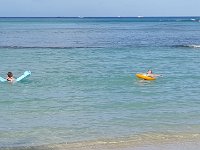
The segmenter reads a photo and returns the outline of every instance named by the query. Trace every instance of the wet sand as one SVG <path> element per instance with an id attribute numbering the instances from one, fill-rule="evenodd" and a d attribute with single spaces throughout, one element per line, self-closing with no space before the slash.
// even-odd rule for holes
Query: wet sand
<path id="1" fill-rule="evenodd" d="M 49 146 L 28 147 L 10 148 L 0 148 L 2 150 L 198 150 L 200 147 L 200 142 L 190 141 L 191 142 L 187 141 L 189 142 L 179 142 L 160 144 L 149 144 L 141 146 L 134 146 L 136 145 L 130 146 L 132 145 L 126 146 L 119 146 L 119 147 L 104 145 L 97 145 L 79 146 L 69 146 L 65 145 Z"/>
<path id="2" fill-rule="evenodd" d="M 123 139 L 124 138 L 112 140 L 86 141 L 84 142 L 64 143 L 58 144 L 53 144 L 38 146 L 13 147 L 11 148 L 0 148 L 0 150 L 198 150 L 200 147 L 200 134 L 189 134 L 169 135 L 160 135 L 162 134 L 156 135 L 156 134 L 153 136 L 147 135 L 143 135 L 139 137 L 135 138 Z"/>

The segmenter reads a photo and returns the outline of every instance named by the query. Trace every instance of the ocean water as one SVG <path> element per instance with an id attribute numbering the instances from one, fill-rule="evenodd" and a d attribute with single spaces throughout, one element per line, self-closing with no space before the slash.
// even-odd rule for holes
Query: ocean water
<path id="1" fill-rule="evenodd" d="M 156 18 L 0 18 L 0 76 L 5 78 L 8 71 L 12 71 L 16 78 L 28 69 L 33 73 L 29 78 L 14 84 L 0 83 L 0 148 L 11 147 L 23 147 L 61 144 L 62 143 L 77 143 L 107 141 L 127 141 L 133 139 L 139 143 L 145 134 L 145 141 L 152 140 L 158 141 L 163 138 L 172 139 L 179 137 L 192 139 L 200 136 L 200 66 L 200 17 L 182 17 L 168 18 L 158 17 Z M 135 73 L 146 72 L 149 68 L 155 73 L 163 75 L 154 81 L 144 81 L 136 78 Z"/>

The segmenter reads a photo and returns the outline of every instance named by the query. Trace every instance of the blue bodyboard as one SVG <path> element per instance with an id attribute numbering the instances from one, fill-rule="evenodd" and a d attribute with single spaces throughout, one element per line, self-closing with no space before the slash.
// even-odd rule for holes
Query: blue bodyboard
<path id="1" fill-rule="evenodd" d="M 0 76 L 0 81 L 3 82 L 7 81 L 7 80 L 1 77 Z"/>
<path id="2" fill-rule="evenodd" d="M 31 71 L 25 71 L 24 74 L 19 77 L 15 80 L 17 82 L 22 80 L 27 77 L 31 75 Z M 7 80 L 1 77 L 0 76 L 0 81 L 3 82 L 7 81 Z"/>
<path id="3" fill-rule="evenodd" d="M 31 72 L 29 71 L 25 71 L 23 75 L 22 75 L 16 79 L 17 82 L 20 81 L 25 78 L 31 75 Z"/>

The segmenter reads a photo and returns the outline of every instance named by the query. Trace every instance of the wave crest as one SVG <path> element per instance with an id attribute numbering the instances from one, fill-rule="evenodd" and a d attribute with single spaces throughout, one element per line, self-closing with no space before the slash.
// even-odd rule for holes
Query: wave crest
<path id="1" fill-rule="evenodd" d="M 200 48 L 200 45 L 192 44 L 190 45 L 178 45 L 175 47 L 179 47 L 192 48 Z"/>

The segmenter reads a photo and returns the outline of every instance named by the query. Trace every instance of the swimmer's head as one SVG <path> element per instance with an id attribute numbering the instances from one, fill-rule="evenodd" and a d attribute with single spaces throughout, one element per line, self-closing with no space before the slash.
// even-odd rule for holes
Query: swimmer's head
<path id="1" fill-rule="evenodd" d="M 12 72 L 8 72 L 7 75 L 9 78 L 13 77 L 13 76 Z"/>

